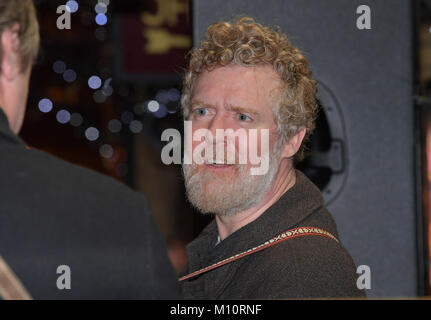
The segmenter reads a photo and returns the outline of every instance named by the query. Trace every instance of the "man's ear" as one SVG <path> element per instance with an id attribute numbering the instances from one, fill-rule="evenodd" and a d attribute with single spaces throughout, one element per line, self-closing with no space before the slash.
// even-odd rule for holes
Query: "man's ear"
<path id="1" fill-rule="evenodd" d="M 2 54 L 1 65 L 1 76 L 5 78 L 10 81 L 12 80 L 21 73 L 21 68 L 20 47 L 19 30 L 20 28 L 18 24 L 15 24 L 11 27 L 7 28 L 2 32 L 1 37 Z"/>
<path id="2" fill-rule="evenodd" d="M 301 145 L 304 138 L 306 132 L 306 128 L 303 128 L 297 132 L 295 135 L 289 138 L 286 142 L 283 147 L 283 150 L 281 156 L 283 158 L 292 158 L 298 151 Z"/>

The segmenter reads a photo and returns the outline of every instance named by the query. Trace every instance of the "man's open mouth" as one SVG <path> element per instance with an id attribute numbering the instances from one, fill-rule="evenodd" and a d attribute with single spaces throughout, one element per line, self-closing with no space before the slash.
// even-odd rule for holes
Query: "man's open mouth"
<path id="1" fill-rule="evenodd" d="M 233 166 L 233 164 L 222 161 L 205 161 L 205 164 L 210 167 L 215 168 L 225 168 Z"/>

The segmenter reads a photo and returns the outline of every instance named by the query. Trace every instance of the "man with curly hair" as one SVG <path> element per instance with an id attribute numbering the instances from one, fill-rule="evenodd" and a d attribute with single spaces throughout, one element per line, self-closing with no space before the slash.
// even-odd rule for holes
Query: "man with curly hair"
<path id="1" fill-rule="evenodd" d="M 185 120 L 191 121 L 193 134 L 203 128 L 217 138 L 205 140 L 211 148 L 227 148 L 228 139 L 217 137 L 217 130 L 255 130 L 260 138 L 268 131 L 269 168 L 265 174 L 253 175 L 250 170 L 257 165 L 248 161 L 244 164 L 206 156 L 204 163 L 183 164 L 183 171 L 188 199 L 200 212 L 214 214 L 215 218 L 187 248 L 189 274 L 180 279 L 185 299 L 244 299 L 267 298 L 345 297 L 364 296 L 364 292 L 357 289 L 355 266 L 351 257 L 339 241 L 334 220 L 325 207 L 320 190 L 294 166 L 304 155 L 304 142 L 312 132 L 317 111 L 315 82 L 312 78 L 306 58 L 292 45 L 281 31 L 263 26 L 250 18 L 245 17 L 229 22 L 220 22 L 210 25 L 201 44 L 190 52 L 190 62 L 185 74 L 181 102 Z M 265 139 L 249 139 L 245 144 L 256 142 L 262 156 Z M 190 145 L 194 155 L 199 142 L 193 139 Z M 240 146 L 245 143 L 234 141 L 234 150 L 239 153 Z"/>

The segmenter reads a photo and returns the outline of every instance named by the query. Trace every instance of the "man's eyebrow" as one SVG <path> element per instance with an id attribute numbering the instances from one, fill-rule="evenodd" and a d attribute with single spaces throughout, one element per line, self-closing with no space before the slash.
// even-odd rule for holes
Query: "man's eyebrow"
<path id="1" fill-rule="evenodd" d="M 191 103 L 191 107 L 195 106 L 200 107 L 198 106 L 203 107 L 214 107 L 214 106 L 208 103 L 206 103 L 200 100 L 193 100 Z"/>
<path id="2" fill-rule="evenodd" d="M 250 114 L 254 116 L 259 116 L 259 112 L 255 110 L 252 109 L 239 106 L 235 106 L 229 105 L 228 108 L 230 110 L 240 113 Z"/>

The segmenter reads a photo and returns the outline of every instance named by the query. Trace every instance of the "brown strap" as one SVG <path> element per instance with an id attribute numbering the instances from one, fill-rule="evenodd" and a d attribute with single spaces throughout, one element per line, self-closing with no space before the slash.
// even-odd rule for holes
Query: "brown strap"
<path id="1" fill-rule="evenodd" d="M 183 281 L 190 278 L 197 276 L 214 269 L 249 255 L 260 251 L 284 241 L 290 239 L 302 236 L 321 236 L 326 237 L 339 242 L 337 238 L 333 235 L 327 231 L 323 229 L 314 227 L 301 227 L 288 230 L 258 246 L 218 262 L 212 265 L 196 271 L 180 278 L 178 281 Z"/>
<path id="2" fill-rule="evenodd" d="M 4 259 L 0 255 L 0 297 L 6 300 L 31 300 L 32 298 L 20 281 L 8 265 Z"/>

